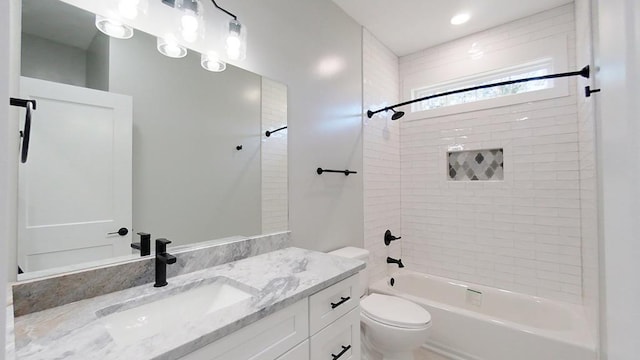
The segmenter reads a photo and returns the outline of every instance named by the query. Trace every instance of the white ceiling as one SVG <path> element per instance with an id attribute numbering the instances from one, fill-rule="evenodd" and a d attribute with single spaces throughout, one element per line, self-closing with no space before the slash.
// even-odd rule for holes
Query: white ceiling
<path id="1" fill-rule="evenodd" d="M 348 14 L 367 29 L 398 56 L 403 56 L 439 44 L 484 30 L 552 8 L 573 2 L 573 0 L 332 0 L 337 4 Z M 465 24 L 456 26 L 450 24 L 451 17 L 460 12 L 467 12 L 471 14 L 471 20 Z"/>

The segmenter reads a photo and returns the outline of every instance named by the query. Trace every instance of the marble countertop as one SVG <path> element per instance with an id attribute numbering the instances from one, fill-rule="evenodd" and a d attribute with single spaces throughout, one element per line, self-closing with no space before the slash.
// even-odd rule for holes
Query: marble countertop
<path id="1" fill-rule="evenodd" d="M 358 272 L 366 266 L 362 261 L 342 258 L 318 252 L 296 248 L 287 248 L 168 279 L 169 285 L 162 288 L 154 288 L 152 283 L 26 315 L 15 318 L 14 330 L 15 336 L 15 352 L 17 359 L 101 359 L 176 359 L 217 340 L 239 329 L 288 306 Z M 182 323 L 179 328 L 168 328 L 160 334 L 151 336 L 137 343 L 127 344 L 116 342 L 105 328 L 103 314 L 126 309 L 151 298 L 156 299 L 175 293 L 193 284 L 214 278 L 220 278 L 246 288 L 253 294 L 251 300 L 234 305 L 220 312 L 205 315 L 196 321 Z M 167 316 L 172 316 L 172 310 L 167 308 Z"/>

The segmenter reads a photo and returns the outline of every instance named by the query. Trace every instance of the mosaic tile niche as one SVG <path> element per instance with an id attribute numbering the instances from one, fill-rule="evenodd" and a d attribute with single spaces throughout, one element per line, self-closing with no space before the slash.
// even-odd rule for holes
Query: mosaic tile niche
<path id="1" fill-rule="evenodd" d="M 448 152 L 448 179 L 451 181 L 489 181 L 504 180 L 503 148 L 495 149 L 464 151 Z"/>

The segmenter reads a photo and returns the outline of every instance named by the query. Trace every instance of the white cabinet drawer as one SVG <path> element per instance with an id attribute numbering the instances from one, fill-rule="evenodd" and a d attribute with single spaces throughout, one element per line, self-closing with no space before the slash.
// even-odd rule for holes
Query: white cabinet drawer
<path id="1" fill-rule="evenodd" d="M 310 334 L 314 334 L 337 319 L 348 312 L 359 304 L 359 275 L 356 274 L 315 294 L 311 295 L 309 299 L 309 308 Z"/>
<path id="2" fill-rule="evenodd" d="M 293 349 L 289 351 L 285 354 L 278 358 L 277 360 L 309 360 L 309 340 L 307 340 L 297 346 Z"/>
<path id="3" fill-rule="evenodd" d="M 310 360 L 360 360 L 361 356 L 360 339 L 360 309 L 358 305 L 357 307 L 347 314 L 311 337 L 310 352 Z"/>
<path id="4" fill-rule="evenodd" d="M 308 310 L 308 301 L 307 298 L 264 318 L 196 351 L 181 358 L 185 360 L 271 360 L 276 359 L 299 343 L 307 339 L 309 335 Z"/>

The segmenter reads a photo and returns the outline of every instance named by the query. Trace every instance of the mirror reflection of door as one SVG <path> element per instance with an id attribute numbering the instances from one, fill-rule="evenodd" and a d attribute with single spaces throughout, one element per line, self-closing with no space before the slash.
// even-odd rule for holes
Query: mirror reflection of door
<path id="1" fill-rule="evenodd" d="M 34 116 L 31 137 L 32 141 L 28 161 L 19 167 L 19 256 L 18 263 L 22 271 L 28 272 L 92 261 L 130 254 L 131 232 L 110 234 L 122 228 L 131 229 L 132 221 L 132 99 L 128 96 L 24 77 L 20 80 L 22 97 L 37 100 L 37 112 Z"/>

